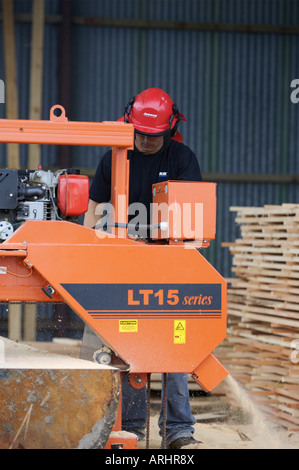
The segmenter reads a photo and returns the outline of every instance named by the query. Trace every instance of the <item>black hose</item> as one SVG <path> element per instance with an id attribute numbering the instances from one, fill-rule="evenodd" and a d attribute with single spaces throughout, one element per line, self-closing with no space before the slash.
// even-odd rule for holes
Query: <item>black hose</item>
<path id="1" fill-rule="evenodd" d="M 32 199 L 32 198 L 36 198 L 40 199 L 44 197 L 47 191 L 40 186 L 23 186 L 18 188 L 18 196 L 20 197 Z"/>

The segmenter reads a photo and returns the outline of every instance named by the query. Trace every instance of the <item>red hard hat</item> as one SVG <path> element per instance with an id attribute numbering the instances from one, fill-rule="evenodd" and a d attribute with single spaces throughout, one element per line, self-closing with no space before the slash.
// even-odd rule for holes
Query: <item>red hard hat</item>
<path id="1" fill-rule="evenodd" d="M 130 100 L 126 107 L 123 120 L 132 124 L 137 132 L 144 134 L 159 136 L 165 134 L 169 131 L 172 138 L 182 141 L 182 137 L 177 131 L 177 127 L 180 121 L 182 120 L 186 121 L 185 117 L 181 114 L 171 98 L 164 90 L 157 88 L 149 88 Z"/>

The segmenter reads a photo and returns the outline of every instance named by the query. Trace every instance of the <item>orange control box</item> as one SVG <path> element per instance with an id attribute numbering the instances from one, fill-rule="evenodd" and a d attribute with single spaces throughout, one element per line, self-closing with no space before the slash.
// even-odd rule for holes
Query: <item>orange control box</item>
<path id="1" fill-rule="evenodd" d="M 174 181 L 166 181 L 166 182 L 154 184 L 152 188 L 153 203 L 152 208 L 152 224 L 155 225 L 161 224 L 161 228 L 153 229 L 153 239 L 186 240 L 203 240 L 203 246 L 209 246 L 209 240 L 215 239 L 216 229 L 216 183 L 204 182 Z"/>

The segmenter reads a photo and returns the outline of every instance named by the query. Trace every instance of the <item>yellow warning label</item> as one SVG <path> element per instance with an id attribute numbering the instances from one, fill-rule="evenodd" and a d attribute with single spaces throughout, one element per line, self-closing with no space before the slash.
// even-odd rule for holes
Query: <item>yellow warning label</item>
<path id="1" fill-rule="evenodd" d="M 119 332 L 138 332 L 138 320 L 119 320 Z"/>
<path id="2" fill-rule="evenodd" d="M 186 320 L 174 320 L 174 344 L 185 344 L 186 342 Z"/>

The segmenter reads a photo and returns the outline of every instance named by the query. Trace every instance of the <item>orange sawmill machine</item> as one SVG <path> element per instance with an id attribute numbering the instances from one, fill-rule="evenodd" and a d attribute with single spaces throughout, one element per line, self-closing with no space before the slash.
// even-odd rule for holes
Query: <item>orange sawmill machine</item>
<path id="1" fill-rule="evenodd" d="M 150 241 L 128 234 L 128 202 L 129 162 L 126 152 L 134 147 L 134 129 L 132 125 L 119 122 L 72 122 L 67 119 L 64 108 L 56 104 L 51 110 L 49 121 L 16 120 L 0 119 L 0 142 L 10 143 L 107 146 L 112 148 L 111 205 L 114 209 L 109 231 L 88 228 L 76 223 L 75 218 L 87 211 L 89 182 L 87 177 L 70 170 L 60 170 L 55 174 L 41 169 L 31 170 L 0 170 L 0 303 L 21 302 L 66 303 L 101 340 L 103 347 L 96 359 L 121 372 L 129 372 L 130 384 L 139 389 L 146 385 L 150 373 L 188 372 L 204 391 L 211 391 L 228 375 L 227 371 L 212 353 L 226 336 L 226 282 L 200 252 L 216 237 L 216 184 L 205 182 L 168 181 L 153 185 L 153 213 L 152 228 L 155 233 Z M 121 405 L 119 405 L 112 431 L 121 430 Z M 111 448 L 114 439 L 109 438 L 104 448 Z M 131 440 L 121 446 L 133 446 Z M 1 390 L 4 386 L 0 379 Z"/>

